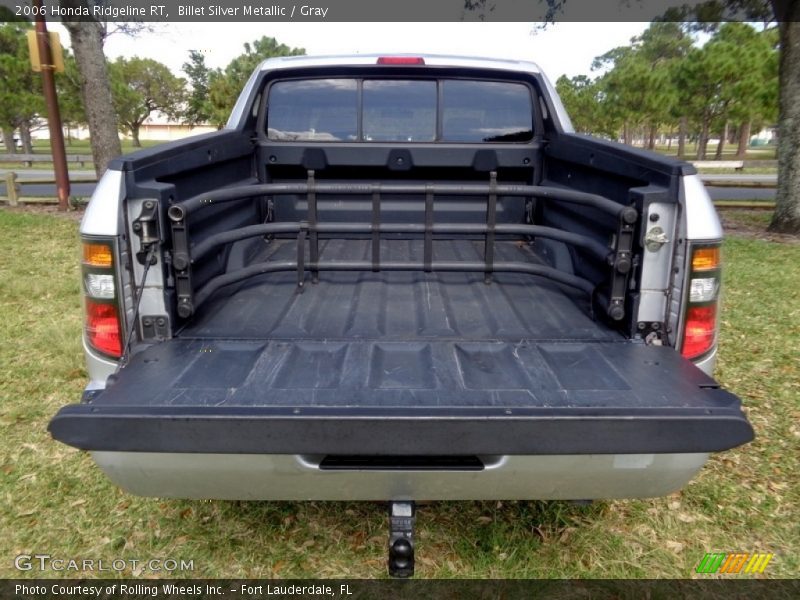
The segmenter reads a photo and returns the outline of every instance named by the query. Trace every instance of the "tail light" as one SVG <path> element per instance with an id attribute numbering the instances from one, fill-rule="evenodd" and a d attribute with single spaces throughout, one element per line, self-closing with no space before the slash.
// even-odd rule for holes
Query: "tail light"
<path id="1" fill-rule="evenodd" d="M 716 342 L 721 265 L 719 243 L 693 246 L 691 250 L 691 259 L 688 286 L 688 299 L 684 316 L 682 355 L 688 359 L 697 360 L 712 350 Z"/>
<path id="2" fill-rule="evenodd" d="M 82 270 L 85 316 L 85 336 L 88 343 L 94 350 L 113 358 L 120 358 L 123 352 L 122 335 L 117 289 L 116 264 L 112 240 L 83 239 Z"/>

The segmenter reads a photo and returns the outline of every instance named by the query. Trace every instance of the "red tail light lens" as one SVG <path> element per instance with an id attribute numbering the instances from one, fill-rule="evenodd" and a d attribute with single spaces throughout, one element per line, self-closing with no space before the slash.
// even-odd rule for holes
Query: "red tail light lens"
<path id="1" fill-rule="evenodd" d="M 122 346 L 118 312 L 115 304 L 98 303 L 88 298 L 85 300 L 86 312 L 86 321 L 85 328 L 88 341 L 95 349 L 118 359 L 122 353 Z"/>
<path id="2" fill-rule="evenodd" d="M 713 304 L 706 306 L 692 306 L 688 307 L 686 314 L 682 355 L 689 359 L 697 358 L 710 350 L 714 345 L 716 337 L 717 305 Z"/>
<path id="3" fill-rule="evenodd" d="M 382 65 L 424 65 L 425 63 L 424 59 L 420 57 L 392 56 L 385 56 L 377 58 L 377 64 Z"/>

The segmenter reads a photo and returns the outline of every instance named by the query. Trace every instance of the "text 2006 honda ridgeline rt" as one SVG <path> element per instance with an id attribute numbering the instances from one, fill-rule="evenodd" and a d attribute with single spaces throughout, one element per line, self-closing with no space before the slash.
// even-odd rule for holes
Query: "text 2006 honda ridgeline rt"
<path id="1" fill-rule="evenodd" d="M 582 499 L 657 496 L 683 487 L 713 453 L 747 443 L 754 435 L 737 399 L 709 377 L 715 360 L 720 272 L 721 224 L 691 165 L 576 133 L 550 83 L 532 63 L 464 58 L 351 56 L 267 59 L 249 80 L 224 130 L 138 152 L 115 161 L 99 183 L 81 225 L 86 324 L 83 338 L 91 380 L 80 403 L 64 407 L 49 424 L 54 438 L 89 452 L 111 480 L 135 494 L 194 498 L 415 500 L 420 499 Z"/>

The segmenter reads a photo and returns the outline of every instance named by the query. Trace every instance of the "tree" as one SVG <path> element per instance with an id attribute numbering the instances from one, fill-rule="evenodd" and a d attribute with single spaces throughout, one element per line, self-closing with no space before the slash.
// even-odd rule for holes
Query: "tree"
<path id="1" fill-rule="evenodd" d="M 779 20 L 780 46 L 779 80 L 780 84 L 778 134 L 778 184 L 776 198 L 776 209 L 769 230 L 777 232 L 800 233 L 800 3 L 794 1 L 772 0 L 776 15 Z"/>
<path id="2" fill-rule="evenodd" d="M 778 183 L 776 198 L 776 208 L 769 230 L 777 232 L 800 233 L 800 3 L 795 0 L 709 0 L 695 5 L 686 4 L 680 7 L 667 10 L 659 20 L 667 22 L 679 22 L 694 21 L 698 28 L 714 28 L 724 21 L 739 20 L 760 22 L 766 25 L 777 20 L 780 44 L 779 56 Z M 548 21 L 554 19 L 568 0 L 538 0 L 548 7 Z M 472 2 L 465 0 L 465 9 L 470 11 Z"/>
<path id="3" fill-rule="evenodd" d="M 768 32 L 759 32 L 751 26 L 743 23 L 731 22 L 719 27 L 712 38 L 700 49 L 693 49 L 682 66 L 679 83 L 684 95 L 683 105 L 689 108 L 691 113 L 697 116 L 700 129 L 697 158 L 705 159 L 708 139 L 712 131 L 721 131 L 716 157 L 721 157 L 731 122 L 748 123 L 774 113 L 773 109 L 765 104 L 772 95 L 770 88 L 777 85 L 776 74 L 770 74 L 771 55 L 774 51 L 770 44 Z"/>
<path id="4" fill-rule="evenodd" d="M 109 64 L 114 104 L 122 131 L 129 132 L 133 139 L 133 146 L 141 147 L 139 136 L 140 127 L 154 111 L 158 111 L 171 118 L 175 118 L 181 110 L 185 97 L 185 80 L 172 74 L 168 67 L 154 60 L 135 57 L 129 59 L 119 58 L 114 62 Z"/>
<path id="5" fill-rule="evenodd" d="M 219 128 L 224 126 L 237 99 L 245 84 L 260 62 L 267 58 L 274 57 L 300 55 L 305 54 L 305 50 L 301 48 L 291 48 L 278 42 L 273 38 L 265 36 L 251 43 L 244 43 L 245 52 L 232 60 L 223 70 L 216 70 L 209 73 L 209 120 Z"/>
<path id="6" fill-rule="evenodd" d="M 772 124 L 777 117 L 778 66 L 777 59 L 777 30 L 773 28 L 759 32 L 750 25 L 735 22 L 724 24 L 719 30 L 715 38 L 724 47 L 729 59 L 734 61 L 738 67 L 738 75 L 724 91 L 727 110 L 723 123 L 723 131 L 717 151 L 717 156 L 721 157 L 729 122 L 739 123 L 739 146 L 736 154 L 743 158 L 749 140 L 752 123 L 760 126 L 764 123 Z"/>
<path id="7" fill-rule="evenodd" d="M 563 75 L 556 82 L 556 89 L 571 119 L 576 131 L 589 134 L 596 130 L 595 120 L 598 112 L 598 103 L 595 93 L 594 82 L 582 74 L 571 79 Z"/>
<path id="8" fill-rule="evenodd" d="M 14 131 L 19 129 L 24 153 L 32 153 L 31 129 L 39 115 L 43 110 L 43 102 L 41 82 L 38 76 L 31 70 L 26 38 L 26 33 L 30 28 L 29 24 L 18 22 L 0 24 L 0 126 L 7 151 L 13 153 L 17 151 L 14 142 Z"/>
<path id="9" fill-rule="evenodd" d="M 104 173 L 110 161 L 121 154 L 121 146 L 118 134 L 118 120 L 114 108 L 105 57 L 103 51 L 103 42 L 106 31 L 104 24 L 87 16 L 78 21 L 63 20 L 63 24 L 69 32 L 71 43 L 80 77 L 81 96 L 90 133 L 93 158 L 96 173 L 99 177 Z M 83 10 L 90 13 L 94 4 L 93 0 L 59 0 L 60 6 L 78 11 Z"/>
<path id="10" fill-rule="evenodd" d="M 205 64 L 205 58 L 202 53 L 196 50 L 190 50 L 189 61 L 183 64 L 183 71 L 187 75 L 191 91 L 188 95 L 183 117 L 185 123 L 193 126 L 209 122 L 211 115 L 211 108 L 209 102 L 209 79 L 211 71 Z"/>
<path id="11" fill-rule="evenodd" d="M 650 63 L 635 38 L 633 46 L 617 48 L 594 60 L 593 68 L 601 68 L 607 65 L 613 65 L 611 69 L 600 78 L 600 85 L 607 97 L 609 106 L 613 106 L 621 116 L 624 124 L 624 138 L 626 143 L 632 143 L 632 127 L 649 127 L 649 145 L 652 149 L 654 142 L 654 130 L 658 125 L 666 120 L 675 102 L 675 92 L 671 81 L 672 73 L 664 63 Z"/>
<path id="12" fill-rule="evenodd" d="M 608 136 L 617 138 L 621 123 L 620 115 L 608 101 L 599 84 L 598 80 L 592 80 L 582 74 L 570 79 L 563 75 L 556 81 L 556 89 L 570 116 L 576 131 L 583 133 Z"/>
<path id="13" fill-rule="evenodd" d="M 661 72 L 663 78 L 669 82 L 670 90 L 667 98 L 668 102 L 656 116 L 664 124 L 669 124 L 672 128 L 677 122 L 678 130 L 678 157 L 684 155 L 688 119 L 685 112 L 686 100 L 683 89 L 677 84 L 686 57 L 691 50 L 693 41 L 687 29 L 683 24 L 674 22 L 654 22 L 638 39 L 641 44 L 641 51 L 645 59 Z M 651 124 L 651 135 L 654 128 Z"/>
<path id="14" fill-rule="evenodd" d="M 778 184 L 776 194 L 776 209 L 769 227 L 770 231 L 789 233 L 800 233 L 800 2 L 793 0 L 709 0 L 699 5 L 670 10 L 665 13 L 663 20 L 685 20 L 692 16 L 700 29 L 715 29 L 721 21 L 734 20 L 759 21 L 766 24 L 777 20 L 779 36 L 778 161 Z"/>
<path id="15" fill-rule="evenodd" d="M 598 85 L 605 91 L 608 107 L 616 110 L 625 124 L 624 137 L 627 143 L 631 143 L 632 127 L 642 127 L 646 129 L 647 146 L 652 150 L 655 146 L 655 140 L 659 127 L 666 123 L 674 123 L 678 102 L 678 91 L 674 82 L 676 68 L 691 46 L 691 40 L 684 32 L 679 24 L 655 22 L 643 34 L 631 40 L 631 45 L 614 49 L 594 60 L 592 69 L 610 69 L 598 80 Z"/>

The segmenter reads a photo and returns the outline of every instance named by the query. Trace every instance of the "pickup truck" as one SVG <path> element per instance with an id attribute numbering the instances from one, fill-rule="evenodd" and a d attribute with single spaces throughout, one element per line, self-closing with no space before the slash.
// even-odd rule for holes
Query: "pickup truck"
<path id="1" fill-rule="evenodd" d="M 753 433 L 737 399 L 711 377 L 716 355 L 722 231 L 717 215 L 693 167 L 684 162 L 576 133 L 552 85 L 534 63 L 444 56 L 349 56 L 266 59 L 247 81 L 224 130 L 140 151 L 114 161 L 99 183 L 81 224 L 85 326 L 83 341 L 91 379 L 80 402 L 61 409 L 48 426 L 55 439 L 88 452 L 112 481 L 131 493 L 159 497 L 271 500 L 382 500 L 391 505 L 393 574 L 413 571 L 412 530 L 415 500 L 632 498 L 665 495 L 685 485 L 714 453 L 752 441 Z"/>

